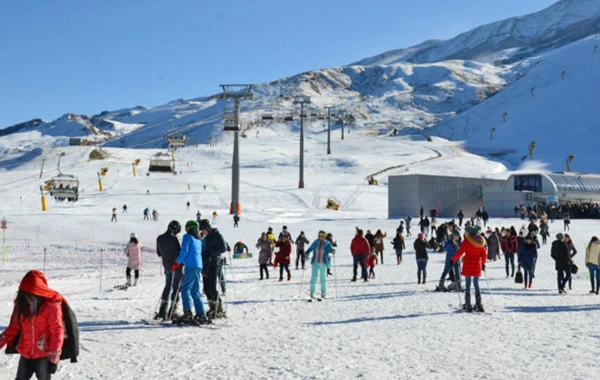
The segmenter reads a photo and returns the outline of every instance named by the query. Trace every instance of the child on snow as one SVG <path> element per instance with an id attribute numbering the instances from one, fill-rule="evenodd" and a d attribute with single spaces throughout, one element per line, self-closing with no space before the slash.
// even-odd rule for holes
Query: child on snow
<path id="1" fill-rule="evenodd" d="M 143 245 L 138 240 L 134 232 L 130 236 L 130 240 L 125 250 L 125 254 L 128 258 L 128 263 L 126 271 L 127 286 L 132 286 L 131 277 L 131 270 L 134 270 L 135 280 L 134 278 L 133 286 L 137 286 L 137 284 L 139 277 L 139 271 L 141 268 L 141 249 Z"/>
<path id="2" fill-rule="evenodd" d="M 366 264 L 369 269 L 369 278 L 375 278 L 374 268 L 376 265 L 377 260 L 377 256 L 375 253 L 371 253 L 367 259 L 367 260 Z"/>
<path id="3" fill-rule="evenodd" d="M 37 379 L 51 379 L 51 374 L 55 373 L 60 359 L 65 332 L 62 321 L 63 317 L 61 303 L 66 302 L 62 296 L 48 287 L 46 278 L 42 272 L 33 269 L 25 275 L 20 284 L 9 325 L 0 336 L 0 348 L 7 344 L 11 345 L 17 343 L 12 341 L 20 334 L 19 342 L 16 348 L 21 356 L 18 365 L 16 379 L 29 379 L 35 373 Z"/>

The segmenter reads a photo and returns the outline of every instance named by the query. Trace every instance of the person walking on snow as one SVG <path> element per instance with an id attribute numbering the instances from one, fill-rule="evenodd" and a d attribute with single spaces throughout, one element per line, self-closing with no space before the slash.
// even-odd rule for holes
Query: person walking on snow
<path id="1" fill-rule="evenodd" d="M 284 236 L 290 241 L 294 240 L 292 238 L 292 237 L 291 233 L 288 231 L 287 226 L 284 225 L 282 228 L 282 230 L 279 235 L 278 238 L 279 239 L 283 236 Z"/>
<path id="2" fill-rule="evenodd" d="M 379 228 L 376 232 L 373 240 L 374 244 L 374 252 L 376 255 L 376 260 L 381 259 L 381 263 L 383 266 L 384 262 L 383 253 L 385 248 L 384 243 L 384 238 L 387 237 L 387 233 L 383 233 Z"/>
<path id="3" fill-rule="evenodd" d="M 143 220 L 149 220 L 149 208 L 145 208 L 143 212 Z"/>
<path id="4" fill-rule="evenodd" d="M 212 228 L 209 221 L 204 218 L 199 225 L 199 229 L 203 236 L 203 248 L 202 255 L 204 264 L 205 262 L 203 280 L 204 290 L 209 301 L 209 310 L 207 314 L 210 319 L 217 318 L 222 318 L 226 317 L 221 298 L 217 288 L 223 263 L 222 254 L 226 252 L 226 244 L 223 237 L 217 228 Z"/>
<path id="5" fill-rule="evenodd" d="M 211 323 L 206 314 L 200 291 L 200 277 L 203 267 L 202 253 L 203 249 L 203 243 L 199 234 L 199 228 L 198 223 L 194 220 L 190 220 L 185 224 L 186 234 L 183 236 L 180 253 L 172 267 L 172 272 L 177 272 L 182 265 L 185 265 L 183 280 L 181 286 L 181 295 L 184 312 L 182 316 L 177 320 L 179 323 L 192 324 L 209 324 Z M 192 311 L 193 305 L 196 313 L 195 316 Z"/>
<path id="6" fill-rule="evenodd" d="M 306 237 L 303 230 L 300 234 L 296 239 L 295 241 L 296 247 L 296 255 L 297 253 L 295 265 L 296 271 L 299 267 L 299 260 L 301 263 L 301 267 L 303 271 L 305 268 L 305 246 L 309 244 L 310 244 L 310 242 Z"/>
<path id="7" fill-rule="evenodd" d="M 235 228 L 238 228 L 238 224 L 240 219 L 239 215 L 237 214 L 238 213 L 234 214 L 233 219 L 234 223 L 233 227 Z"/>
<path id="8" fill-rule="evenodd" d="M 167 231 L 157 237 L 156 246 L 157 255 L 161 257 L 165 276 L 165 283 L 161 297 L 161 301 L 159 311 L 154 319 L 160 319 L 164 320 L 168 317 L 174 318 L 178 317 L 177 312 L 177 306 L 179 299 L 178 290 L 182 275 L 182 266 L 173 273 L 172 268 L 181 250 L 181 243 L 177 236 L 181 230 L 181 226 L 178 221 L 174 220 L 169 223 Z M 171 302 L 170 308 L 168 306 L 169 298 Z"/>
<path id="9" fill-rule="evenodd" d="M 276 258 L 277 262 L 280 266 L 280 275 L 279 282 L 283 281 L 283 275 L 284 269 L 287 273 L 287 280 L 290 281 L 291 279 L 291 274 L 289 269 L 290 259 L 292 248 L 292 244 L 290 240 L 285 235 L 281 235 L 276 243 L 276 247 L 280 248 L 276 254 Z"/>
<path id="10" fill-rule="evenodd" d="M 126 286 L 132 286 L 131 275 L 131 270 L 134 270 L 134 279 L 133 286 L 137 286 L 138 281 L 139 277 L 139 272 L 141 268 L 141 249 L 143 246 L 141 242 L 139 242 L 134 232 L 130 236 L 130 240 L 127 245 L 125 249 L 125 254 L 128 258 L 128 263 L 126 271 Z"/>
<path id="11" fill-rule="evenodd" d="M 65 335 L 63 323 L 63 316 L 61 304 L 66 301 L 61 295 L 48 287 L 46 278 L 42 272 L 33 270 L 26 274 L 20 283 L 9 324 L 5 331 L 0 334 L 0 348 L 9 345 L 15 344 L 14 339 L 20 336 L 16 349 L 21 354 L 17 368 L 16 380 L 29 379 L 35 373 L 37 379 L 49 380 L 56 371 L 60 358 Z"/>
<path id="12" fill-rule="evenodd" d="M 256 244 L 256 248 L 259 249 L 258 261 L 260 268 L 260 280 L 263 280 L 263 271 L 266 275 L 266 279 L 269 279 L 268 265 L 272 255 L 273 249 L 269 240 L 266 233 L 264 231 Z"/>
<path id="13" fill-rule="evenodd" d="M 464 216 L 465 216 L 462 210 L 461 208 L 457 214 L 457 217 L 459 221 L 459 226 L 462 227 Z"/>
<path id="14" fill-rule="evenodd" d="M 405 242 L 401 232 L 399 231 L 398 231 L 396 236 L 392 242 L 397 258 L 397 265 L 400 265 L 402 261 L 402 254 L 404 249 L 406 249 L 405 246 Z"/>
<path id="15" fill-rule="evenodd" d="M 600 292 L 600 269 L 599 271 L 600 263 L 600 241 L 597 236 L 593 236 L 590 241 L 586 249 L 586 253 L 585 264 L 589 271 L 589 275 L 591 284 L 591 289 L 590 293 L 595 293 L 597 296 Z"/>
<path id="16" fill-rule="evenodd" d="M 462 243 L 460 233 L 456 230 L 454 230 L 451 235 L 451 239 L 447 240 L 444 245 L 444 249 L 446 252 L 445 264 L 440 280 L 438 287 L 437 286 L 436 291 L 447 291 L 445 285 L 445 280 L 450 271 L 453 270 L 454 272 L 455 281 L 457 286 L 457 290 L 460 291 L 461 288 L 460 283 L 460 262 L 453 262 L 452 259 L 458 250 L 458 249 Z"/>
<path id="17" fill-rule="evenodd" d="M 376 266 L 377 260 L 377 256 L 375 253 L 371 253 L 367 259 L 367 260 L 366 264 L 369 269 L 368 277 L 373 279 L 375 278 L 374 267 Z"/>
<path id="18" fill-rule="evenodd" d="M 482 271 L 485 271 L 485 265 L 487 258 L 487 254 L 485 244 L 485 240 L 480 234 L 480 227 L 476 226 L 465 227 L 465 238 L 461 244 L 457 252 L 452 259 L 453 264 L 457 262 L 464 256 L 462 274 L 465 278 L 465 303 L 462 308 L 467 311 L 474 311 L 482 312 L 484 311 L 481 299 L 481 294 L 479 286 L 479 281 Z M 476 302 L 473 310 L 471 303 L 470 290 L 472 281 L 475 289 L 475 296 Z"/>
<path id="19" fill-rule="evenodd" d="M 127 213 L 127 205 L 124 204 L 122 208 L 122 213 Z"/>
<path id="20" fill-rule="evenodd" d="M 357 282 L 357 273 L 358 265 L 362 266 L 361 267 L 361 277 L 363 278 L 364 282 L 368 282 L 368 278 L 366 266 L 366 258 L 371 254 L 371 248 L 367 239 L 363 235 L 363 229 L 358 229 L 356 234 L 351 243 L 350 249 L 353 257 L 353 275 L 352 282 Z"/>
<path id="21" fill-rule="evenodd" d="M 113 207 L 112 211 L 112 215 L 111 222 L 117 222 L 117 211 L 116 207 Z"/>
<path id="22" fill-rule="evenodd" d="M 196 215 L 196 220 L 198 224 L 200 223 L 201 219 L 201 213 L 198 209 Z"/>
<path id="23" fill-rule="evenodd" d="M 335 255 L 337 246 L 337 242 L 333 239 L 333 237 L 332 233 L 327 233 L 326 238 L 327 241 L 331 244 L 333 248 L 331 254 L 334 255 Z M 328 266 L 327 271 L 327 276 L 332 275 L 331 268 L 332 267 Z"/>
<path id="24" fill-rule="evenodd" d="M 333 249 L 332 245 L 326 240 L 326 232 L 321 230 L 318 235 L 318 239 L 312 243 L 306 252 L 307 258 L 310 258 L 310 252 L 314 253 L 311 260 L 311 269 L 312 269 L 310 285 L 310 296 L 311 300 L 315 300 L 315 294 L 317 277 L 320 277 L 321 291 L 321 299 L 325 299 L 327 290 L 327 286 L 326 269 L 330 266 L 331 260 L 330 256 Z"/>
<path id="25" fill-rule="evenodd" d="M 504 235 L 501 240 L 501 248 L 505 259 L 505 263 L 506 277 L 509 278 L 509 264 L 511 267 L 510 277 L 514 277 L 515 267 L 515 262 L 514 257 L 518 250 L 519 246 L 517 238 L 515 235 L 513 235 L 510 229 L 504 229 Z"/>
<path id="26" fill-rule="evenodd" d="M 527 235 L 525 242 L 522 247 L 518 251 L 518 265 L 523 268 L 524 272 L 524 289 L 531 288 L 532 284 L 533 276 L 533 269 L 538 256 L 537 245 L 533 241 L 533 235 Z"/>
<path id="27" fill-rule="evenodd" d="M 406 223 L 406 227 L 407 237 L 411 236 L 411 232 L 410 231 L 412 218 L 410 215 L 405 219 Z"/>
<path id="28" fill-rule="evenodd" d="M 427 249 L 431 248 L 426 240 L 424 233 L 419 233 L 417 238 L 413 244 L 416 254 L 415 255 L 418 270 L 417 273 L 418 280 L 418 284 L 426 284 L 426 269 L 428 260 L 428 256 Z"/>
<path id="29" fill-rule="evenodd" d="M 573 258 L 577 253 L 577 251 L 574 244 L 571 239 L 569 234 L 564 234 L 564 238 L 563 240 L 567 246 L 571 261 L 573 264 Z M 569 290 L 573 289 L 572 288 L 572 275 L 571 275 L 568 282 Z M 539 243 L 538 246 L 539 248 Z"/>
<path id="30" fill-rule="evenodd" d="M 427 238 L 429 230 L 430 222 L 426 215 L 425 217 L 420 220 L 419 223 L 420 229 L 422 234 Z"/>
<path id="31" fill-rule="evenodd" d="M 570 268 L 572 263 L 567 244 L 564 241 L 564 236 L 561 232 L 556 235 L 556 240 L 552 243 L 551 252 L 551 256 L 555 261 L 555 269 L 557 272 L 557 282 L 559 294 L 566 294 L 565 286 L 571 276 Z"/>

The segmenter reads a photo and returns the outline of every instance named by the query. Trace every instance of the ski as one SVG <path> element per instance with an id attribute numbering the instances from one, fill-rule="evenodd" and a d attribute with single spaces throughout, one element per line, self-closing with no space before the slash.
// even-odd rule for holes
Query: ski
<path id="1" fill-rule="evenodd" d="M 114 288 L 116 290 L 126 290 L 130 287 L 127 285 L 115 285 Z"/>
<path id="2" fill-rule="evenodd" d="M 177 327 L 197 327 L 204 328 L 217 329 L 220 328 L 213 323 L 209 324 L 200 324 L 182 323 L 166 320 L 155 320 L 143 319 L 141 322 L 144 324 L 154 326 Z"/>

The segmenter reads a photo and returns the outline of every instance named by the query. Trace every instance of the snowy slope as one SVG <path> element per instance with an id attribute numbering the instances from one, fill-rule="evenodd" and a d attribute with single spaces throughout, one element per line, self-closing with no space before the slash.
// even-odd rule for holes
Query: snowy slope
<path id="1" fill-rule="evenodd" d="M 503 64 L 515 62 L 527 57 L 557 48 L 596 33 L 600 30 L 600 3 L 596 0 L 562 0 L 545 9 L 532 14 L 508 19 L 481 26 L 446 41 L 440 40 L 431 40 L 409 48 L 390 51 L 379 55 L 356 62 L 354 65 L 387 65 L 402 62 L 427 63 L 458 59 L 479 61 L 484 60 L 492 54 L 512 48 L 511 54 L 504 58 L 493 60 L 498 64 Z"/>

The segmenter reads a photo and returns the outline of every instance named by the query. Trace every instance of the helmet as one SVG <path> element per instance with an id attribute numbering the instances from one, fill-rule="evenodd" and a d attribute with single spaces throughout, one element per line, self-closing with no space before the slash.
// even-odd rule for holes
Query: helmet
<path id="1" fill-rule="evenodd" d="M 201 230 L 205 229 L 209 231 L 211 230 L 211 226 L 209 220 L 205 219 L 202 219 L 199 224 L 198 228 Z"/>
<path id="2" fill-rule="evenodd" d="M 195 220 L 190 220 L 186 223 L 185 227 L 186 231 L 190 229 L 194 229 L 197 230 L 199 229 L 198 222 Z"/>
<path id="3" fill-rule="evenodd" d="M 181 230 L 181 226 L 179 222 L 175 220 L 174 220 L 170 222 L 167 229 L 173 231 L 176 236 Z"/>
<path id="4" fill-rule="evenodd" d="M 130 238 L 136 238 L 136 234 L 135 233 L 131 233 L 130 236 Z"/>

